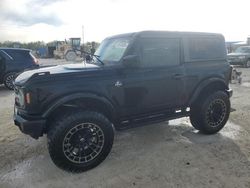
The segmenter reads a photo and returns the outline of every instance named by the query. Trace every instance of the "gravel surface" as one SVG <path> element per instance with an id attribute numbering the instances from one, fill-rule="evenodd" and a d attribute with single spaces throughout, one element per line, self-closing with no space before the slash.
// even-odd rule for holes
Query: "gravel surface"
<path id="1" fill-rule="evenodd" d="M 116 133 L 113 149 L 111 153 L 103 163 L 92 170 L 79 174 L 71 174 L 58 169 L 52 162 L 48 154 L 46 136 L 39 139 L 35 140 L 21 133 L 13 123 L 12 117 L 14 96 L 12 91 L 8 91 L 2 86 L 0 86 L 0 175 L 0 188 L 19 187 L 90 187 L 178 187 L 188 188 L 203 187 L 250 188 L 250 92 L 250 69 L 238 68 L 243 74 L 243 84 L 231 84 L 234 91 L 232 99 L 232 107 L 237 110 L 231 113 L 229 121 L 225 127 L 220 133 L 213 135 L 203 135 L 193 129 L 188 118 L 184 118 L 166 123 L 153 124 L 148 126 L 132 129 Z M 61 60 L 56 62 L 48 59 L 42 60 L 44 65 L 53 64 L 66 63 Z"/>

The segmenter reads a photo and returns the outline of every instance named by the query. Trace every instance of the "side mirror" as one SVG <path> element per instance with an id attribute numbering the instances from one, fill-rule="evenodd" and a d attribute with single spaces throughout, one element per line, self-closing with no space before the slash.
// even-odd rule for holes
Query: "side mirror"
<path id="1" fill-rule="evenodd" d="M 125 67 L 132 68 L 138 68 L 140 64 L 140 61 L 138 55 L 128 55 L 124 57 L 123 56 L 122 63 L 123 63 Z"/>

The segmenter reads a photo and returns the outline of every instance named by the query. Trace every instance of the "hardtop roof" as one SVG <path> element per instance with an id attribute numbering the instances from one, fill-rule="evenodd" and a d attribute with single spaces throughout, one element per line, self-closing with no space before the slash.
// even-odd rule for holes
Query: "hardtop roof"
<path id="1" fill-rule="evenodd" d="M 108 39 L 114 38 L 131 37 L 138 37 L 136 36 L 143 37 L 168 37 L 166 36 L 173 37 L 193 37 L 202 36 L 213 37 L 224 38 L 222 34 L 217 33 L 199 32 L 192 32 L 174 31 L 152 31 L 148 30 L 150 31 L 131 32 L 131 33 L 120 34 L 108 37 Z"/>

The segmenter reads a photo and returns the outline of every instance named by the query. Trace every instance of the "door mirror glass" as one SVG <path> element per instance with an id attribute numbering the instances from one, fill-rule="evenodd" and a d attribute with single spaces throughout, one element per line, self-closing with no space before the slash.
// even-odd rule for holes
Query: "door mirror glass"
<path id="1" fill-rule="evenodd" d="M 122 63 L 123 63 L 125 67 L 130 68 L 135 68 L 139 67 L 140 63 L 140 61 L 138 55 L 128 55 L 124 57 L 123 56 Z"/>

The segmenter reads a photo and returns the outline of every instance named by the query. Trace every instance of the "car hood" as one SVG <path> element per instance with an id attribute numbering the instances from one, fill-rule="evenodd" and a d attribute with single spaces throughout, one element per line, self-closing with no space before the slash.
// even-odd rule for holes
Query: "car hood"
<path id="1" fill-rule="evenodd" d="M 81 63 L 77 64 L 71 64 L 59 65 L 50 67 L 46 67 L 33 70 L 26 71 L 20 74 L 15 80 L 15 85 L 20 85 L 24 84 L 27 80 L 31 79 L 36 75 L 45 75 L 58 74 L 67 73 L 80 72 L 89 70 L 94 69 L 98 69 L 99 67 L 99 66 L 91 64 L 88 64 Z"/>
<path id="2" fill-rule="evenodd" d="M 243 56 L 250 55 L 249 53 L 230 53 L 226 56 Z"/>

